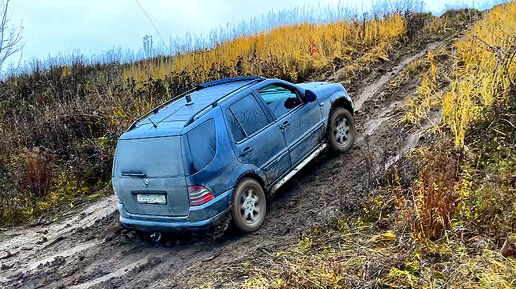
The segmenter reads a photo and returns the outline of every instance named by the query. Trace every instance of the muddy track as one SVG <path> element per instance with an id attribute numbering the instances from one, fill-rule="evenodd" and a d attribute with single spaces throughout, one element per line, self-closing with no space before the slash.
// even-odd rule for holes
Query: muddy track
<path id="1" fill-rule="evenodd" d="M 389 165 L 416 145 L 421 130 L 406 131 L 394 125 L 396 113 L 408 94 L 394 99 L 382 96 L 385 85 L 409 63 L 425 55 L 426 50 L 392 61 L 389 68 L 375 78 L 365 80 L 352 96 L 357 108 L 356 119 L 360 136 L 352 150 L 346 154 L 338 157 L 326 155 L 319 157 L 280 190 L 269 207 L 266 221 L 262 228 L 253 234 L 242 236 L 230 230 L 222 239 L 214 242 L 189 236 L 175 236 L 160 244 L 153 244 L 142 236 L 120 228 L 115 197 L 111 196 L 80 210 L 73 211 L 60 222 L 32 227 L 11 229 L 0 234 L 0 288 L 57 288 L 61 287 L 84 288 L 104 288 L 189 287 L 193 276 L 210 276 L 220 287 L 233 287 L 246 278 L 241 263 L 270 257 L 272 253 L 286 249 L 297 241 L 301 232 L 314 224 L 320 224 L 339 214 L 353 212 L 358 209 L 377 179 Z M 433 48 L 444 44 L 432 43 L 426 48 Z"/>

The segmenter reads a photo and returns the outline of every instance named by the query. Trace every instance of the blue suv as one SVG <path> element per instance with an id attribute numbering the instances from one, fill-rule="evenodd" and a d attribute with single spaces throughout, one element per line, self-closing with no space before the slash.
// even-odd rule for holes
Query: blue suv
<path id="1" fill-rule="evenodd" d="M 303 167 L 327 147 L 340 154 L 352 148 L 356 135 L 352 102 L 342 85 L 319 82 L 296 84 L 277 79 L 267 79 L 260 77 L 240 77 L 219 80 L 198 85 L 180 96 L 161 105 L 134 122 L 119 139 L 116 150 L 112 176 L 114 190 L 119 199 L 120 220 L 123 226 L 140 231 L 155 233 L 200 230 L 224 230 L 231 218 L 237 228 L 246 233 L 257 230 L 264 223 L 267 199 Z"/>

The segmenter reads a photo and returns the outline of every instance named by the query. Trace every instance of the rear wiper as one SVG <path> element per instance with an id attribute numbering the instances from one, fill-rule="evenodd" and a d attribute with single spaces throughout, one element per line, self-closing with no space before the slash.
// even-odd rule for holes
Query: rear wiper
<path id="1" fill-rule="evenodd" d="M 134 172 L 122 172 L 121 175 L 124 176 L 134 177 L 145 178 L 147 174 L 139 172 L 132 173 Z"/>

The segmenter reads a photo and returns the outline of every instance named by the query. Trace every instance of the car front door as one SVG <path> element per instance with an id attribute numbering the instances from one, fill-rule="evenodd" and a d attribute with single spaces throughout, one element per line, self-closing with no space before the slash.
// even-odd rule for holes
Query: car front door
<path id="1" fill-rule="evenodd" d="M 302 102 L 300 96 L 296 89 L 283 84 L 272 84 L 259 89 L 258 92 L 271 113 L 276 120 L 278 125 L 284 134 L 286 143 L 289 150 L 292 166 L 296 165 L 300 162 L 315 148 L 320 144 L 324 136 L 324 130 L 321 111 L 318 106 L 318 102 Z"/>
<path id="2" fill-rule="evenodd" d="M 235 143 L 235 152 L 240 161 L 245 164 L 253 164 L 260 168 L 264 173 L 270 183 L 275 181 L 286 172 L 288 171 L 291 166 L 290 157 L 282 131 L 266 114 L 264 108 L 257 100 L 254 95 L 250 94 L 232 103 L 226 111 L 226 117 L 229 129 Z"/>

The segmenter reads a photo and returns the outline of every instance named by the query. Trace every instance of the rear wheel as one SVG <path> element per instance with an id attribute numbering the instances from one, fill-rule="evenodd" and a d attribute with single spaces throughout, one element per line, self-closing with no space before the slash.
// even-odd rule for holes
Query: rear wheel
<path id="1" fill-rule="evenodd" d="M 350 111 L 342 107 L 338 107 L 332 111 L 329 119 L 328 130 L 327 132 L 328 136 L 329 145 L 333 151 L 339 153 L 343 153 L 349 150 L 353 146 L 356 136 L 356 129 L 354 119 Z"/>
<path id="2" fill-rule="evenodd" d="M 258 230 L 264 222 L 266 213 L 266 200 L 264 191 L 260 184 L 255 180 L 251 178 L 244 178 L 236 187 L 232 199 L 233 203 L 232 210 L 232 218 L 235 225 L 238 229 L 244 233 L 249 233 Z"/>

